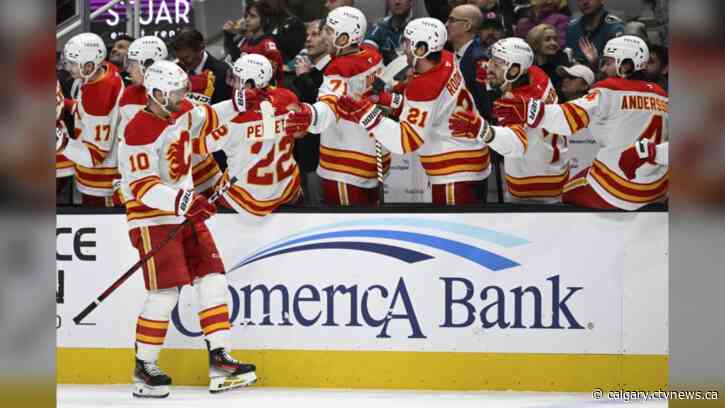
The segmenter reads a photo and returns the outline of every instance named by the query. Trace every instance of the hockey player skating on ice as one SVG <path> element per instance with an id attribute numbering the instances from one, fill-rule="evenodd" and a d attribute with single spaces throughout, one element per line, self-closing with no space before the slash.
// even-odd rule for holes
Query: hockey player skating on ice
<path id="1" fill-rule="evenodd" d="M 526 148 L 526 135 L 521 129 L 495 128 L 480 120 L 474 124 L 464 123 L 465 126 L 449 129 L 449 121 L 466 112 L 477 116 L 476 108 L 451 53 L 443 49 L 447 35 L 446 27 L 438 20 L 431 18 L 422 18 L 411 21 L 406 27 L 404 33 L 404 50 L 415 73 L 405 89 L 399 122 L 382 116 L 382 110 L 366 98 L 341 97 L 338 103 L 339 115 L 365 130 L 362 137 L 369 138 L 368 133 L 373 136 L 392 152 L 402 154 L 417 152 L 433 186 L 433 203 L 439 205 L 472 204 L 477 202 L 472 181 L 484 180 L 490 172 L 487 145 L 506 156 L 523 154 Z"/>
<path id="2" fill-rule="evenodd" d="M 289 90 L 269 85 L 273 75 L 273 67 L 267 58 L 259 54 L 248 54 L 239 58 L 232 67 L 234 86 L 233 102 L 241 113 L 212 132 L 195 140 L 193 152 L 202 155 L 223 149 L 228 159 L 228 168 L 225 173 L 224 181 L 237 174 L 237 181 L 225 191 L 219 203 L 241 214 L 249 214 L 257 221 L 281 205 L 299 201 L 301 197 L 299 168 L 293 157 L 294 137 L 285 133 L 283 122 L 290 107 L 299 107 L 299 101 L 296 95 Z M 269 112 L 260 106 L 263 101 L 267 101 Z"/>
<path id="3" fill-rule="evenodd" d="M 594 84 L 587 95 L 567 103 L 556 105 L 547 105 L 540 100 L 519 98 L 506 101 L 516 113 L 512 115 L 525 118 L 527 126 L 569 136 L 584 128 L 588 128 L 601 147 L 592 165 L 579 173 L 565 186 L 562 202 L 589 208 L 636 210 L 647 204 L 662 200 L 667 194 L 669 173 L 667 165 L 668 115 L 668 94 L 658 85 L 645 80 L 644 70 L 649 60 L 649 51 L 645 41 L 635 36 L 624 35 L 610 40 L 604 48 L 601 70 L 608 78 Z M 624 154 L 624 167 L 628 169 L 628 156 L 635 152 L 643 161 L 637 165 L 634 175 L 619 164 Z M 633 143 L 645 140 L 638 149 L 632 147 Z"/>
<path id="4" fill-rule="evenodd" d="M 248 385 L 256 381 L 255 365 L 241 363 L 230 356 L 229 315 L 227 300 L 227 283 L 222 262 L 213 239 L 204 221 L 216 212 L 215 206 L 193 190 L 191 167 L 192 134 L 204 134 L 213 130 L 215 124 L 237 115 L 231 102 L 217 104 L 217 112 L 206 106 L 197 107 L 173 121 L 172 114 L 179 111 L 189 87 L 187 75 L 180 67 L 170 61 L 158 61 L 146 69 L 144 83 L 148 97 L 147 107 L 135 114 L 126 127 L 119 149 L 119 165 L 126 204 L 129 235 L 133 245 L 142 257 L 167 237 L 169 232 L 188 219 L 186 226 L 142 266 L 147 296 L 136 325 L 136 363 L 133 375 L 134 387 L 133 395 L 140 397 L 168 397 L 171 380 L 157 365 L 159 353 L 164 342 L 171 312 L 179 297 L 178 287 L 192 283 L 198 293 L 199 319 L 209 353 L 210 392 L 217 392 Z"/>

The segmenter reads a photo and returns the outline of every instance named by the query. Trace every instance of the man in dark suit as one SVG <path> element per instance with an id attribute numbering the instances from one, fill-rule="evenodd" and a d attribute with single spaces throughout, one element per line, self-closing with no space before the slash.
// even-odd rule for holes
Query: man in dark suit
<path id="1" fill-rule="evenodd" d="M 197 76 L 213 74 L 213 91 L 208 102 L 212 104 L 226 100 L 231 98 L 231 90 L 227 83 L 227 76 L 230 68 L 229 65 L 213 56 L 206 50 L 205 40 L 201 32 L 192 28 L 184 28 L 174 38 L 171 43 L 171 49 L 177 59 L 176 63 L 191 76 Z M 221 151 L 213 153 L 213 154 L 222 171 L 226 169 L 226 155 Z"/>
<path id="2" fill-rule="evenodd" d="M 210 70 L 214 76 L 214 90 L 211 97 L 210 103 L 213 104 L 231 98 L 231 90 L 226 81 L 229 68 L 229 65 L 211 55 L 205 48 L 205 40 L 202 34 L 198 30 L 190 28 L 185 28 L 179 32 L 171 42 L 171 48 L 177 60 L 178 65 L 184 69 L 189 75 L 202 75 L 203 71 Z"/>
<path id="3" fill-rule="evenodd" d="M 316 20 L 307 24 L 307 36 L 305 45 L 306 55 L 297 56 L 295 67 L 295 74 L 290 87 L 297 95 L 302 102 L 313 103 L 317 101 L 318 92 L 323 80 L 323 74 L 324 70 L 331 60 L 326 44 L 321 34 L 323 24 L 321 20 Z M 322 199 L 321 179 L 316 172 L 319 162 L 319 152 L 320 138 L 319 134 L 310 133 L 303 138 L 295 140 L 294 151 L 294 156 L 302 173 L 302 185 L 305 205 L 321 205 Z"/>
<path id="4" fill-rule="evenodd" d="M 476 70 L 480 63 L 488 59 L 487 53 L 477 40 L 477 36 L 483 17 L 479 9 L 473 5 L 467 4 L 453 8 L 446 23 L 449 42 L 455 55 L 455 59 L 464 78 L 465 83 L 474 100 L 478 110 L 486 119 L 490 119 L 491 105 L 484 84 L 476 80 Z"/>
<path id="5" fill-rule="evenodd" d="M 458 66 L 464 78 L 465 85 L 472 97 L 478 111 L 487 120 L 491 119 L 492 102 L 483 82 L 477 80 L 477 67 L 488 59 L 487 51 L 480 45 L 477 39 L 479 29 L 483 20 L 483 16 L 480 10 L 474 5 L 466 4 L 454 8 L 450 13 L 446 22 L 449 43 L 452 48 Z M 487 180 L 483 180 L 481 187 L 482 200 L 486 201 L 487 190 Z"/>

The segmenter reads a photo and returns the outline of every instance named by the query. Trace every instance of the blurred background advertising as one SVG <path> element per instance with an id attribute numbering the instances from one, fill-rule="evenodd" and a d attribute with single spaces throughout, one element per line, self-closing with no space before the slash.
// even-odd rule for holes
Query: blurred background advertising
<path id="1" fill-rule="evenodd" d="M 720 406 L 724 403 L 722 396 L 725 389 L 725 321 L 722 314 L 725 309 L 725 298 L 722 293 L 725 283 L 725 175 L 725 77 L 725 46 L 722 39 L 725 35 L 725 2 L 712 0 L 671 0 L 669 6 L 671 51 L 670 80 L 672 163 L 671 193 L 670 292 L 670 382 L 672 389 L 718 387 L 721 391 Z M 681 402 L 674 406 L 690 406 L 692 402 Z"/>
<path id="2" fill-rule="evenodd" d="M 1 1 L 0 6 L 0 48 L 3 56 L 0 60 L 0 135 L 0 255 L 2 262 L 0 290 L 0 407 L 36 407 L 55 406 L 55 337 L 54 288 L 55 284 L 54 261 L 54 155 L 51 139 L 54 113 L 53 98 L 55 83 L 54 31 L 52 2 L 44 1 Z"/>

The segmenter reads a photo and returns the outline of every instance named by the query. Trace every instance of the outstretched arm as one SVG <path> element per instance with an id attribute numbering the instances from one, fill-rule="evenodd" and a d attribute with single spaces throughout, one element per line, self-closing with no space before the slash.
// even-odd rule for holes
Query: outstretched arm
<path id="1" fill-rule="evenodd" d="M 453 114 L 449 120 L 449 127 L 454 137 L 483 140 L 484 142 L 501 155 L 509 157 L 521 157 L 526 152 L 528 145 L 528 141 L 526 133 L 521 125 L 514 125 L 505 127 L 501 126 L 490 126 L 485 119 L 475 112 L 467 111 L 458 111 Z"/>

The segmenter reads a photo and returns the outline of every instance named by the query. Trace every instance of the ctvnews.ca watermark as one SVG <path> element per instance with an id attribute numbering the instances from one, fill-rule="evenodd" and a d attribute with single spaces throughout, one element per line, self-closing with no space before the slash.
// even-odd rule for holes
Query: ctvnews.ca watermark
<path id="1" fill-rule="evenodd" d="M 720 395 L 719 391 L 713 390 L 691 390 L 687 391 L 667 390 L 648 391 L 634 390 L 611 390 L 605 391 L 599 388 L 592 390 L 592 398 L 596 400 L 613 400 L 626 402 L 633 401 L 670 400 L 720 400 Z"/>

